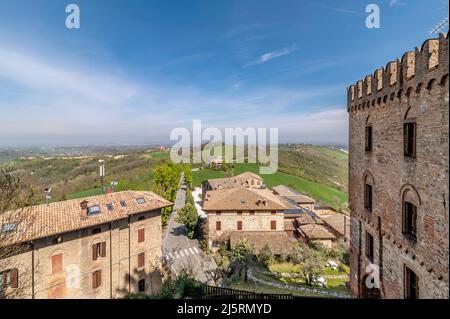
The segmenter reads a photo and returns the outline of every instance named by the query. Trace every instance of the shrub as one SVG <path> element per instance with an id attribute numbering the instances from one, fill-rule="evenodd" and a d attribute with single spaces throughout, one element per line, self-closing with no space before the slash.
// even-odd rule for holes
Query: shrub
<path id="1" fill-rule="evenodd" d="M 266 244 L 260 251 L 257 257 L 258 257 L 258 260 L 267 267 L 274 263 L 274 258 L 273 254 L 270 249 L 270 247 Z"/>
<path id="2" fill-rule="evenodd" d="M 347 274 L 351 273 L 350 272 L 350 267 L 343 263 L 342 262 L 339 266 L 339 270 Z"/>
<path id="3" fill-rule="evenodd" d="M 206 252 L 208 248 L 208 244 L 206 239 L 201 240 L 199 242 L 199 246 L 201 250 Z"/>

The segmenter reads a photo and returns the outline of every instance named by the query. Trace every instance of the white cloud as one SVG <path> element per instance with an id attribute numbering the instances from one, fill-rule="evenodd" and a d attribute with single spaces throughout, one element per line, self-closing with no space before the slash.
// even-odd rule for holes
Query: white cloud
<path id="1" fill-rule="evenodd" d="M 243 66 L 245 67 L 262 64 L 274 59 L 277 58 L 287 55 L 295 51 L 296 49 L 294 44 L 291 48 L 284 48 L 280 50 L 266 53 L 262 55 L 257 59 L 246 64 Z"/>
<path id="2" fill-rule="evenodd" d="M 120 75 L 87 67 L 75 67 L 71 64 L 62 64 L 59 59 L 50 61 L 8 48 L 0 48 L 0 87 L 2 82 L 8 84 L 2 88 L 10 91 L 0 97 L 0 113 L 3 121 L 0 127 L 1 145 L 83 144 L 112 143 L 139 143 L 168 142 L 170 131 L 176 127 L 191 127 L 193 119 L 199 119 L 216 127 L 279 127 L 281 139 L 307 142 L 346 141 L 345 107 L 338 111 L 322 111 L 301 115 L 313 98 L 331 96 L 341 91 L 345 93 L 345 87 L 326 87 L 291 90 L 284 88 L 265 87 L 252 91 L 244 90 L 236 86 L 234 91 L 217 93 L 190 87 L 164 86 L 153 83 L 139 84 Z M 261 59 L 266 62 L 283 53 L 266 55 Z"/>

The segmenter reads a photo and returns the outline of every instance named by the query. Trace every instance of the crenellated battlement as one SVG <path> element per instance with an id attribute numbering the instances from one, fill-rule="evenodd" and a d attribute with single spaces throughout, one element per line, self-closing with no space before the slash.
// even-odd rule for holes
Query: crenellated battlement
<path id="1" fill-rule="evenodd" d="M 390 61 L 386 66 L 376 70 L 373 74 L 367 76 L 363 79 L 356 82 L 356 84 L 349 86 L 348 91 L 347 110 L 351 112 L 359 109 L 393 101 L 396 97 L 401 99 L 402 95 L 410 96 L 411 92 L 420 93 L 422 86 L 430 90 L 435 83 L 445 85 L 448 79 L 449 65 L 449 52 L 448 50 L 449 38 L 448 34 L 440 34 L 438 38 L 426 40 L 420 48 L 405 53 L 400 60 Z"/>

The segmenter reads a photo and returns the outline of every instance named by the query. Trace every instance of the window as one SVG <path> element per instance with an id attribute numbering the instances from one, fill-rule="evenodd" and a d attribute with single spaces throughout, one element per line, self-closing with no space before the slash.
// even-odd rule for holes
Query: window
<path id="1" fill-rule="evenodd" d="M 138 232 L 138 243 L 144 242 L 145 240 L 145 229 L 143 228 L 141 229 L 139 229 Z"/>
<path id="2" fill-rule="evenodd" d="M 140 198 L 136 199 L 136 201 L 138 204 L 142 204 L 146 203 L 145 199 L 143 198 Z"/>
<path id="3" fill-rule="evenodd" d="M 8 233 L 15 232 L 17 228 L 17 224 L 13 223 L 5 223 L 7 224 L 3 224 L 2 229 L 2 233 Z"/>
<path id="4" fill-rule="evenodd" d="M 100 207 L 97 205 L 89 207 L 87 209 L 87 214 L 90 216 L 100 214 L 101 210 L 100 212 Z"/>
<path id="5" fill-rule="evenodd" d="M 108 211 L 113 211 L 114 209 L 113 205 L 114 204 L 111 203 L 107 204 L 107 207 Z"/>
<path id="6" fill-rule="evenodd" d="M 277 229 L 276 225 L 276 221 L 271 221 L 271 230 L 276 230 Z"/>
<path id="7" fill-rule="evenodd" d="M 271 211 L 271 215 L 276 215 L 277 212 L 275 211 Z"/>
<path id="8" fill-rule="evenodd" d="M 404 123 L 404 155 L 410 157 L 415 157 L 416 153 L 416 123 L 412 122 L 408 123 Z"/>
<path id="9" fill-rule="evenodd" d="M 92 231 L 92 234 L 97 234 L 101 233 L 101 229 L 99 226 L 98 228 L 94 228 Z"/>
<path id="10" fill-rule="evenodd" d="M 126 201 L 123 200 L 121 201 L 120 202 L 121 207 L 126 207 L 127 205 Z"/>
<path id="11" fill-rule="evenodd" d="M 92 285 L 93 289 L 95 289 L 101 286 L 101 270 L 97 270 L 92 273 Z"/>
<path id="12" fill-rule="evenodd" d="M 368 152 L 372 151 L 372 126 L 367 126 L 365 129 L 365 151 Z"/>
<path id="13" fill-rule="evenodd" d="M 242 230 L 242 221 L 237 221 L 237 230 Z"/>
<path id="14" fill-rule="evenodd" d="M 370 212 L 372 212 L 372 186 L 368 184 L 365 184 L 364 197 L 364 208 L 366 209 Z"/>
<path id="15" fill-rule="evenodd" d="M 404 205 L 404 215 L 403 232 L 408 235 L 415 239 L 417 235 L 417 228 L 416 224 L 417 216 L 417 207 L 413 204 L 409 202 L 405 201 L 403 207 Z"/>
<path id="16" fill-rule="evenodd" d="M 138 267 L 144 267 L 145 265 L 145 253 L 143 252 L 144 253 L 139 253 L 138 256 Z"/>
<path id="17" fill-rule="evenodd" d="M 63 270 L 63 254 L 61 253 L 52 256 L 52 274 L 61 273 Z"/>
<path id="18" fill-rule="evenodd" d="M 419 297 L 419 293 L 418 278 L 416 274 L 410 269 L 407 267 L 405 267 L 405 298 L 408 299 L 418 299 Z"/>
<path id="19" fill-rule="evenodd" d="M 97 243 L 92 245 L 92 260 L 96 260 L 100 257 L 106 257 L 106 242 L 100 242 L 102 243 Z"/>
<path id="20" fill-rule="evenodd" d="M 221 221 L 216 221 L 216 230 L 219 231 L 221 230 Z"/>
<path id="21" fill-rule="evenodd" d="M 145 292 L 145 279 L 141 279 L 140 281 L 139 279 L 138 286 L 138 291 L 141 292 Z"/>
<path id="22" fill-rule="evenodd" d="M 366 255 L 371 262 L 373 262 L 374 258 L 374 241 L 373 237 L 370 233 L 366 232 Z"/>
<path id="23" fill-rule="evenodd" d="M 18 286 L 18 270 L 19 269 L 15 268 L 14 269 L 10 269 L 2 272 L 0 272 L 0 290 L 8 288 L 8 287 L 13 288 L 17 288 Z"/>

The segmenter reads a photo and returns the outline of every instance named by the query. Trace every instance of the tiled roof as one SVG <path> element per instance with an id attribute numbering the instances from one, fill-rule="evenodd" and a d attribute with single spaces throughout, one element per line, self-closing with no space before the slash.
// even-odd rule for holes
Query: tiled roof
<path id="1" fill-rule="evenodd" d="M 284 223 L 284 230 L 287 231 L 294 231 L 296 228 L 294 224 L 294 221 L 292 220 L 285 220 Z"/>
<path id="2" fill-rule="evenodd" d="M 339 233 L 343 236 L 345 233 L 345 237 L 349 238 L 350 236 L 350 218 L 345 216 L 345 215 L 338 213 L 336 213 L 322 218 L 323 222 L 328 225 Z"/>
<path id="3" fill-rule="evenodd" d="M 246 210 L 284 210 L 287 208 L 278 197 L 277 197 L 268 189 L 239 188 L 231 188 L 209 191 L 206 193 L 203 206 L 203 210 L 208 211 L 215 210 L 213 211 Z"/>
<path id="4" fill-rule="evenodd" d="M 298 204 L 307 204 L 305 203 L 314 204 L 315 202 L 315 200 L 305 195 L 295 195 L 291 196 L 287 196 L 285 197 L 294 201 Z"/>
<path id="5" fill-rule="evenodd" d="M 302 213 L 298 218 L 297 216 L 296 221 L 298 225 L 315 224 L 323 224 L 322 220 L 319 218 L 312 215 L 308 213 Z"/>
<path id="6" fill-rule="evenodd" d="M 263 179 L 259 176 L 258 175 L 251 172 L 244 172 L 244 173 L 231 177 L 227 178 L 209 179 L 206 181 L 210 184 L 213 189 L 219 189 L 239 187 L 243 187 L 254 186 L 252 185 L 247 185 L 247 180 L 252 178 L 257 179 L 261 181 L 263 181 Z"/>
<path id="7" fill-rule="evenodd" d="M 249 243 L 253 247 L 254 253 L 258 254 L 261 249 L 266 245 L 268 245 L 272 253 L 277 254 L 284 254 L 289 253 L 293 251 L 293 247 L 291 242 L 287 234 L 283 231 L 234 231 L 230 233 L 230 244 L 232 247 L 238 243 L 245 238 Z"/>
<path id="8" fill-rule="evenodd" d="M 0 226 L 6 223 L 13 223 L 16 216 L 20 216 L 21 221 L 17 225 L 17 230 L 8 234 L 8 243 L 27 241 L 56 235 L 68 232 L 114 221 L 126 218 L 130 215 L 156 210 L 165 207 L 171 206 L 172 203 L 157 195 L 152 192 L 142 191 L 124 191 L 120 192 L 100 195 L 33 206 L 22 209 L 20 213 L 16 211 L 7 212 L 0 215 Z M 82 201 L 87 201 L 87 207 L 99 206 L 100 212 L 94 215 L 88 215 L 87 210 L 81 207 Z M 113 210 L 108 210 L 107 204 L 112 204 Z M 143 199 L 146 201 L 139 204 L 136 199 Z M 121 207 L 121 201 L 125 201 L 126 207 Z"/>
<path id="9" fill-rule="evenodd" d="M 300 193 L 293 189 L 285 185 L 277 185 L 279 186 L 275 186 L 272 188 L 274 192 L 281 196 L 291 196 L 300 195 Z"/>
<path id="10" fill-rule="evenodd" d="M 306 224 L 304 225 L 300 225 L 297 229 L 300 234 L 301 235 L 310 239 L 329 239 L 333 240 L 337 238 L 323 226 L 318 224 Z"/>

